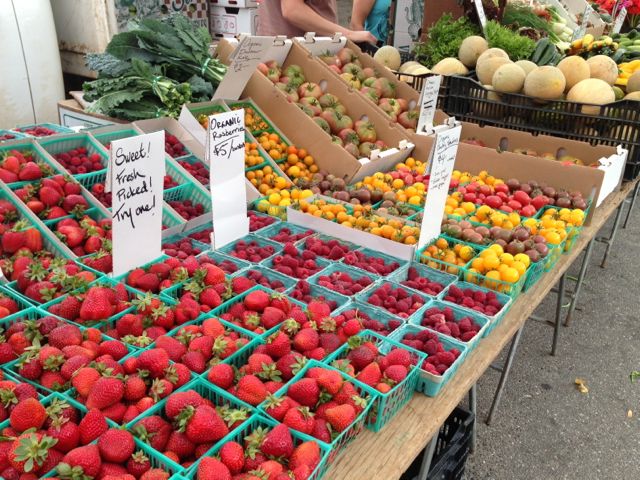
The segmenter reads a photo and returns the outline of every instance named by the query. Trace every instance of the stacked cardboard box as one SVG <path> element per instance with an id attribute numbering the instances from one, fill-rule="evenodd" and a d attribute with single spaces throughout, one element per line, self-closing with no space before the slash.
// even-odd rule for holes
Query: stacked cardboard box
<path id="1" fill-rule="evenodd" d="M 210 31 L 213 38 L 230 38 L 242 33 L 255 35 L 257 31 L 258 19 L 258 7 L 257 0 L 210 0 L 209 5 L 210 23 Z"/>

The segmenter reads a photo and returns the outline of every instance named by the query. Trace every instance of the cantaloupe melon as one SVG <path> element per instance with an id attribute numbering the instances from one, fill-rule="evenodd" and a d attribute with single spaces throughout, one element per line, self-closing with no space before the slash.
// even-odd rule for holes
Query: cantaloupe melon
<path id="1" fill-rule="evenodd" d="M 471 36 L 464 39 L 459 49 L 458 57 L 465 66 L 471 68 L 475 67 L 477 61 L 481 54 L 488 49 L 488 43 L 482 36 Z"/>
<path id="2" fill-rule="evenodd" d="M 409 68 L 422 65 L 418 62 L 414 61 L 407 61 L 401 65 L 399 69 L 399 73 L 409 73 Z"/>
<path id="3" fill-rule="evenodd" d="M 590 70 L 590 77 L 600 79 L 606 82 L 610 85 L 613 85 L 618 77 L 618 67 L 614 60 L 607 56 L 603 55 L 597 55 L 586 60 Z"/>
<path id="4" fill-rule="evenodd" d="M 527 75 L 532 71 L 537 68 L 538 68 L 538 65 L 533 62 L 526 60 L 520 60 L 516 62 L 515 63 L 523 69 Z"/>
<path id="5" fill-rule="evenodd" d="M 580 103 L 587 103 L 595 105 L 604 105 L 615 101 L 615 93 L 608 83 L 600 79 L 594 78 L 579 81 L 569 92 L 567 96 L 568 101 Z M 590 115 L 595 115 L 599 113 L 600 107 L 586 105 L 581 108 L 582 113 Z"/>
<path id="6" fill-rule="evenodd" d="M 640 91 L 640 70 L 636 70 L 628 79 L 628 82 L 626 88 L 627 93 L 631 93 L 633 92 Z"/>
<path id="7" fill-rule="evenodd" d="M 500 57 L 493 57 L 480 61 L 476 64 L 476 73 L 480 82 L 484 85 L 488 84 L 492 84 L 493 75 L 497 69 L 503 65 L 513 63 L 508 58 Z"/>
<path id="8" fill-rule="evenodd" d="M 413 75 L 418 75 L 427 74 L 431 72 L 428 68 L 422 65 L 418 65 L 418 66 L 413 67 L 406 73 L 409 73 Z"/>
<path id="9" fill-rule="evenodd" d="M 640 101 L 640 91 L 636 91 L 634 92 L 628 93 L 624 98 L 624 100 L 629 100 Z"/>
<path id="10" fill-rule="evenodd" d="M 385 45 L 376 51 L 373 58 L 380 63 L 385 66 L 392 70 L 397 70 L 401 65 L 401 59 L 399 51 L 394 47 L 389 45 Z"/>
<path id="11" fill-rule="evenodd" d="M 519 66 L 514 63 L 509 63 L 501 66 L 496 70 L 492 78 L 492 85 L 497 92 L 506 93 L 518 93 L 522 90 L 526 76 L 525 71 Z"/>
<path id="12" fill-rule="evenodd" d="M 557 68 L 552 66 L 543 66 L 534 70 L 527 75 L 524 84 L 524 93 L 529 96 L 542 99 L 549 100 L 557 99 L 562 96 L 565 88 L 566 82 L 565 78 L 561 71 Z"/>
<path id="13" fill-rule="evenodd" d="M 565 77 L 566 81 L 565 91 L 569 91 L 574 85 L 583 80 L 590 78 L 590 68 L 586 60 L 581 57 L 575 55 L 573 56 L 569 56 L 560 61 L 557 66 L 561 71 Z"/>
<path id="14" fill-rule="evenodd" d="M 499 57 L 502 58 L 509 59 L 508 54 L 503 50 L 499 48 L 489 48 L 482 53 L 477 59 L 476 66 L 480 63 L 491 58 Z"/>
<path id="15" fill-rule="evenodd" d="M 439 62 L 430 70 L 434 73 L 447 76 L 452 75 L 466 75 L 468 72 L 468 70 L 462 62 L 455 58 L 445 58 Z"/>

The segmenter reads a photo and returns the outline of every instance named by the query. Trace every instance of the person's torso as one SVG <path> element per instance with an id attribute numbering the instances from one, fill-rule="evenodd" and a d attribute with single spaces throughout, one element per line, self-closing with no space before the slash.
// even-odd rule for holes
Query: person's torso
<path id="1" fill-rule="evenodd" d="M 300 29 L 286 21 L 283 17 L 281 11 L 281 0 L 262 0 L 259 8 L 258 35 L 285 35 L 288 37 L 301 36 L 306 32 Z M 337 11 L 336 0 L 305 0 L 305 3 L 321 16 L 330 21 L 337 22 Z"/>
<path id="2" fill-rule="evenodd" d="M 376 0 L 374 5 L 365 22 L 365 29 L 373 34 L 379 41 L 386 42 L 388 31 L 389 12 L 391 4 L 391 0 Z"/>

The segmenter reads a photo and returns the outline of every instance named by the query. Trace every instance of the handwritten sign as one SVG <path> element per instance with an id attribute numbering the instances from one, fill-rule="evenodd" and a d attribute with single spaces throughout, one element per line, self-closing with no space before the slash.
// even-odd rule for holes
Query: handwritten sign
<path id="1" fill-rule="evenodd" d="M 165 136 L 164 131 L 147 134 L 113 141 L 110 150 L 110 171 L 112 192 L 113 272 L 115 276 L 123 274 L 160 256 L 161 252 L 162 211 L 163 207 L 163 183 L 165 172 Z"/>
<path id="2" fill-rule="evenodd" d="M 418 246 L 422 247 L 434 240 L 441 233 L 441 225 L 451 177 L 455 162 L 461 131 L 461 125 L 457 125 L 446 130 L 436 133 L 434 146 L 432 151 L 430 179 L 425 204 L 420 236 Z"/>
<path id="3" fill-rule="evenodd" d="M 620 32 L 625 20 L 627 15 L 627 11 L 626 7 L 622 7 L 619 11 L 615 19 L 612 30 L 613 33 L 618 33 Z"/>
<path id="4" fill-rule="evenodd" d="M 576 40 L 584 37 L 588 25 L 589 19 L 593 11 L 593 9 L 590 4 L 587 4 L 583 13 L 582 18 L 580 24 L 574 33 L 572 40 Z"/>
<path id="5" fill-rule="evenodd" d="M 218 249 L 248 234 L 249 230 L 249 220 L 247 216 L 244 163 L 245 137 L 244 108 L 209 116 L 206 151 L 209 160 L 213 223 L 213 232 L 211 238 L 213 249 Z"/>
<path id="6" fill-rule="evenodd" d="M 243 91 L 251 76 L 256 70 L 259 63 L 269 60 L 266 56 L 266 54 L 273 44 L 275 37 L 267 36 L 248 36 L 243 39 L 233 53 L 231 63 L 223 79 L 215 92 L 213 99 L 220 99 L 235 100 L 239 99 Z"/>
<path id="7" fill-rule="evenodd" d="M 433 121 L 435 114 L 442 77 L 438 75 L 427 77 L 424 83 L 421 95 L 420 106 L 420 111 L 417 128 L 417 134 L 430 134 L 433 127 Z"/>
<path id="8" fill-rule="evenodd" d="M 480 24 L 484 31 L 485 27 L 486 29 L 487 20 L 486 16 L 482 2 L 482 0 L 474 0 L 474 2 L 476 10 L 480 23 Z"/>

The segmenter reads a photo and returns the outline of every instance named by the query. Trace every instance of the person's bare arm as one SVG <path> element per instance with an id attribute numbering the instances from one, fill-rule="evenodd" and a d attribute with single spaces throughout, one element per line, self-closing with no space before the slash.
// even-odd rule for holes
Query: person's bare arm
<path id="1" fill-rule="evenodd" d="M 375 0 L 354 0 L 353 3 L 351 19 L 350 25 L 351 29 L 356 30 L 364 30 L 364 26 L 366 18 L 368 17 L 375 3 Z"/>
<path id="2" fill-rule="evenodd" d="M 367 42 L 375 44 L 377 40 L 370 32 L 349 30 L 339 25 L 324 18 L 307 5 L 303 0 L 281 0 L 281 9 L 283 18 L 300 29 L 309 32 L 315 32 L 320 35 L 328 36 L 337 32 L 341 33 L 354 42 Z"/>

